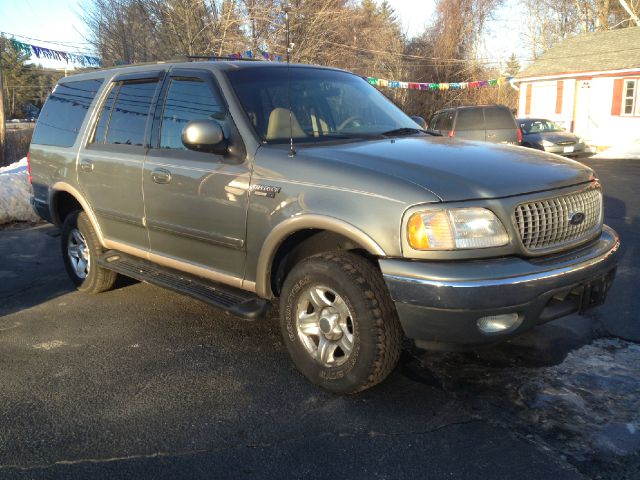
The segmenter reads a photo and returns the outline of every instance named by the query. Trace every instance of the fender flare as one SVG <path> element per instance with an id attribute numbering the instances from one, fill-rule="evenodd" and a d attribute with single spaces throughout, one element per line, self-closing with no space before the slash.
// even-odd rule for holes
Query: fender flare
<path id="1" fill-rule="evenodd" d="M 256 274 L 256 293 L 263 298 L 272 298 L 273 294 L 271 290 L 271 267 L 276 253 L 281 244 L 292 234 L 300 230 L 309 229 L 317 229 L 334 232 L 348 238 L 364 248 L 368 252 L 375 256 L 386 256 L 380 245 L 364 232 L 351 224 L 333 217 L 315 214 L 302 214 L 285 220 L 274 227 L 264 241 L 259 255 Z"/>
<path id="2" fill-rule="evenodd" d="M 89 220 L 96 233 L 102 247 L 106 248 L 104 239 L 101 228 L 93 211 L 84 197 L 81 192 L 66 182 L 57 182 L 50 188 L 49 202 L 52 218 L 56 224 L 61 225 L 60 219 L 57 213 L 54 209 L 54 201 L 55 195 L 59 192 L 65 192 L 71 195 L 80 205 L 89 218 Z"/>

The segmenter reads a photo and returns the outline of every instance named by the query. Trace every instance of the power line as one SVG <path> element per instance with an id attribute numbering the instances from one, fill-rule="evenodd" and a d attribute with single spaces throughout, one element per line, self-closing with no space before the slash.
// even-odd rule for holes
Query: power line
<path id="1" fill-rule="evenodd" d="M 68 42 L 68 44 L 47 40 L 34 38 L 3 31 L 0 33 L 2 34 L 38 42 L 46 43 L 63 47 L 66 49 L 70 48 L 75 50 L 64 52 L 69 53 L 81 55 L 90 55 L 92 56 L 96 53 L 83 47 L 79 47 L 74 42 Z"/>
<path id="2" fill-rule="evenodd" d="M 46 40 L 27 36 L 8 32 L 0 32 L 6 35 L 11 35 L 13 36 L 30 40 L 56 44 L 64 46 L 87 45 L 91 45 L 91 42 L 77 42 L 73 41 L 53 40 Z"/>

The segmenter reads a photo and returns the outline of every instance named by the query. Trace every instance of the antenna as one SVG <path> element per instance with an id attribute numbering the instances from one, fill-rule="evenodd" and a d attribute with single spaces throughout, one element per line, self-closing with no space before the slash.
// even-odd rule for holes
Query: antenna
<path id="1" fill-rule="evenodd" d="M 293 143 L 293 127 L 291 93 L 290 57 L 290 55 L 293 45 L 290 41 L 289 14 L 291 10 L 290 3 L 287 1 L 283 4 L 282 9 L 285 14 L 286 38 L 286 51 L 287 73 L 287 80 L 288 84 L 287 91 L 289 115 L 290 145 L 289 157 L 295 157 L 296 153 Z"/>

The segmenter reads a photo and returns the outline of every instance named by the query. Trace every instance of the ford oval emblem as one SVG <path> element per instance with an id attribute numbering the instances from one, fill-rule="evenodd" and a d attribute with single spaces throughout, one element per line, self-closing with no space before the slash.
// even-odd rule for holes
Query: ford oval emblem
<path id="1" fill-rule="evenodd" d="M 582 223 L 585 219 L 586 217 L 585 213 L 581 212 L 574 212 L 576 213 L 571 213 L 569 216 L 569 224 L 572 225 L 578 225 Z"/>

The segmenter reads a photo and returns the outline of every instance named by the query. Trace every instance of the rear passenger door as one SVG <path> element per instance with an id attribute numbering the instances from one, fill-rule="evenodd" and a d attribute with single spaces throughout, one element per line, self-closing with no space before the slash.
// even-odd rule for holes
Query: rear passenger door
<path id="1" fill-rule="evenodd" d="M 117 76 L 112 81 L 100 107 L 97 120 L 85 146 L 79 151 L 78 172 L 79 183 L 94 210 L 106 239 L 119 244 L 114 247 L 136 254 L 146 253 L 148 249 L 148 238 L 144 220 L 144 207 L 142 193 L 142 167 L 147 148 L 151 122 L 150 115 L 159 91 L 160 81 L 163 72 L 155 71 Z"/>
<path id="2" fill-rule="evenodd" d="M 457 115 L 454 128 L 456 137 L 469 140 L 481 141 L 485 141 L 485 121 L 482 108 L 462 108 L 457 111 Z"/>
<path id="3" fill-rule="evenodd" d="M 156 108 L 152 146 L 146 158 L 143 175 L 143 183 L 147 225 L 150 239 L 151 259 L 199 275 L 229 283 L 242 277 L 244 272 L 246 220 L 250 171 L 242 143 L 213 75 L 208 70 L 194 69 L 175 69 L 170 72 L 163 87 L 162 100 Z M 238 154 L 234 157 L 189 150 L 181 142 L 181 132 L 190 120 L 207 119 L 218 122 Z"/>
<path id="4" fill-rule="evenodd" d="M 516 123 L 512 113 L 506 107 L 484 107 L 484 112 L 486 128 L 486 137 L 487 141 L 495 143 L 503 143 L 518 144 L 518 136 Z"/>

